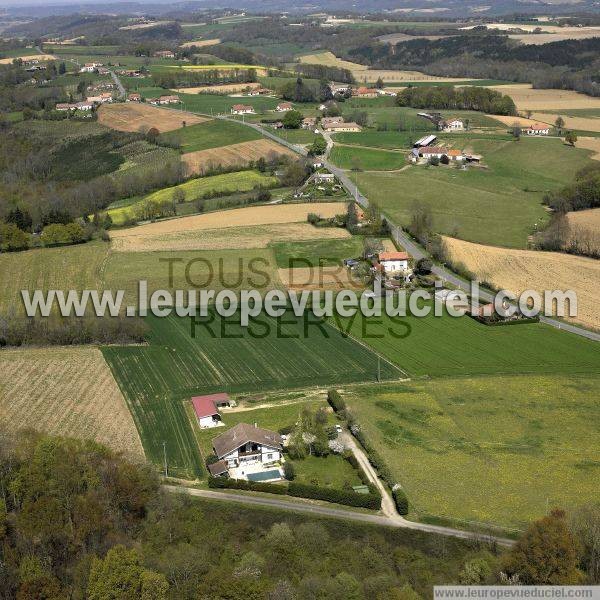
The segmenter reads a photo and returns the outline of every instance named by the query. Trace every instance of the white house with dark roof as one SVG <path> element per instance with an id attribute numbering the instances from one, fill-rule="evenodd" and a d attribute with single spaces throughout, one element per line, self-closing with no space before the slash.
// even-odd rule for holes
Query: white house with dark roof
<path id="1" fill-rule="evenodd" d="M 213 447 L 215 454 L 220 461 L 224 461 L 228 468 L 233 468 L 244 465 L 273 463 L 282 460 L 283 440 L 279 433 L 260 428 L 256 424 L 252 425 L 244 423 L 240 423 L 213 439 Z"/>

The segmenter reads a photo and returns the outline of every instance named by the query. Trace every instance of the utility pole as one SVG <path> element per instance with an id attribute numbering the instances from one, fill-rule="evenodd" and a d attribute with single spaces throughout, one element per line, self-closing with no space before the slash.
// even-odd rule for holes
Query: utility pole
<path id="1" fill-rule="evenodd" d="M 164 473 L 165 477 L 168 477 L 168 469 L 167 460 L 166 447 L 166 443 L 167 442 L 163 441 L 163 445 L 164 465 Z"/>

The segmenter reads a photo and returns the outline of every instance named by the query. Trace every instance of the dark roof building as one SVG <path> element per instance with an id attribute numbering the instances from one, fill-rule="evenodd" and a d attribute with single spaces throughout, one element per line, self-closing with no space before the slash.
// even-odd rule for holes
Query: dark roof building
<path id="1" fill-rule="evenodd" d="M 279 450 L 283 450 L 283 441 L 279 433 L 260 428 L 257 426 L 244 423 L 239 423 L 224 433 L 218 436 L 213 439 L 213 447 L 218 458 L 222 458 L 248 443 L 253 443 Z"/>

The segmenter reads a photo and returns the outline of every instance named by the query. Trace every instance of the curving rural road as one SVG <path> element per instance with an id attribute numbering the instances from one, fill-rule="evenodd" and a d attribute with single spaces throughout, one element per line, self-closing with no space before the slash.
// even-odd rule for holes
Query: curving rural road
<path id="1" fill-rule="evenodd" d="M 369 207 L 369 200 L 359 191 L 357 186 L 349 177 L 345 171 L 337 167 L 325 158 L 323 161 L 326 168 L 337 177 L 349 194 L 364 208 Z M 422 258 L 429 257 L 429 253 L 412 238 L 399 226 L 391 224 L 392 236 L 398 244 L 404 248 L 415 260 Z M 575 334 L 593 341 L 600 341 L 600 334 L 566 322 L 553 318 L 541 316 L 539 321 L 555 328 Z M 470 293 L 470 284 L 461 278 L 449 269 L 441 265 L 434 265 L 431 271 L 444 282 L 448 283 L 465 292 Z M 253 128 L 263 135 L 287 147 L 296 153 L 306 156 L 307 152 L 305 148 L 288 142 L 257 124 L 253 123 L 242 122 L 246 125 Z M 481 289 L 480 294 L 480 299 L 490 302 L 494 300 L 494 295 Z M 331 136 L 327 136 L 328 153 L 332 143 Z M 217 117 L 241 123 L 241 121 L 224 116 Z M 392 222 L 387 215 L 383 214 L 387 221 L 392 224 Z"/>
<path id="2" fill-rule="evenodd" d="M 212 500 L 222 501 L 254 506 L 260 506 L 282 510 L 309 514 L 395 528 L 402 528 L 464 539 L 494 542 L 500 545 L 508 547 L 513 545 L 514 541 L 506 538 L 484 535 L 456 529 L 408 521 L 398 516 L 395 518 L 382 515 L 371 514 L 288 500 L 283 497 L 251 496 L 226 492 L 169 485 L 163 485 L 163 489 L 172 493 L 180 493 Z"/>

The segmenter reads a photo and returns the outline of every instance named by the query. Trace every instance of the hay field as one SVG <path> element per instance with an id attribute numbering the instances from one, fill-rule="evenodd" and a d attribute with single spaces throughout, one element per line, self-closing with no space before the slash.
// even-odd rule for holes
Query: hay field
<path id="1" fill-rule="evenodd" d="M 327 51 L 304 55 L 299 58 L 301 63 L 310 64 L 315 64 L 327 66 L 333 66 L 350 70 L 358 82 L 375 82 L 380 78 L 385 82 L 442 81 L 448 82 L 457 81 L 465 81 L 465 78 L 450 78 L 430 75 L 417 71 L 393 70 L 371 70 L 365 65 L 344 60 L 337 57 L 332 53 Z"/>
<path id="2" fill-rule="evenodd" d="M 589 157 L 594 160 L 600 160 L 600 138 L 592 137 L 578 137 L 578 141 L 576 142 L 576 146 L 582 148 L 594 151 L 594 153 Z"/>
<path id="3" fill-rule="evenodd" d="M 491 89 L 495 89 L 501 93 L 509 95 L 515 103 L 518 110 L 523 111 L 529 110 L 536 111 L 600 108 L 600 98 L 585 95 L 569 90 L 545 89 L 533 89 L 530 84 L 511 84 L 513 85 L 490 86 Z"/>
<path id="4" fill-rule="evenodd" d="M 242 64 L 216 64 L 212 65 L 187 65 L 179 67 L 185 70 L 206 70 L 227 71 L 248 70 L 252 69 L 255 70 L 258 76 L 263 77 L 268 75 L 268 68 L 262 66 Z"/>
<path id="5" fill-rule="evenodd" d="M 540 119 L 530 119 L 523 117 L 515 116 L 493 115 L 489 114 L 485 115 L 511 128 L 516 122 L 522 127 L 527 127 L 533 125 L 540 122 L 547 123 L 548 121 Z"/>
<path id="6" fill-rule="evenodd" d="M 565 120 L 565 129 L 572 129 L 595 132 L 600 132 L 600 117 L 581 117 L 564 115 L 560 115 L 557 113 L 533 113 L 533 118 L 539 121 L 553 124 L 559 115 Z"/>
<path id="7" fill-rule="evenodd" d="M 186 42 L 180 45 L 180 47 L 184 48 L 196 46 L 194 47 L 204 47 L 214 45 L 221 43 L 221 41 L 219 38 L 209 39 Z"/>
<path id="8" fill-rule="evenodd" d="M 128 242 L 117 242 L 122 238 L 145 236 L 157 236 L 196 231 L 288 223 L 305 223 L 309 213 L 315 212 L 325 218 L 332 217 L 345 211 L 345 203 L 329 202 L 327 203 L 306 203 L 279 205 L 249 207 L 204 214 L 147 224 L 132 228 L 111 231 L 111 237 L 115 245 Z"/>
<path id="9" fill-rule="evenodd" d="M 33 55 L 28 55 L 16 57 L 9 57 L 0 59 L 0 64 L 12 64 L 15 59 L 18 58 L 24 61 L 36 60 L 41 61 L 45 61 L 56 60 L 56 57 L 54 55 L 46 54 L 31 54 Z"/>
<path id="10" fill-rule="evenodd" d="M 209 86 L 201 86 L 175 89 L 176 92 L 188 94 L 194 94 L 206 92 L 213 93 L 224 93 L 228 94 L 245 91 L 247 89 L 261 88 L 262 84 L 258 82 L 251 82 L 247 83 L 243 83 L 225 84 Z"/>
<path id="11" fill-rule="evenodd" d="M 127 408 L 124 398 L 99 350 L 91 347 L 68 348 L 62 347 L 53 348 L 6 350 L 0 351 L 0 423 L 13 429 L 29 428 L 55 435 L 92 439 L 111 448 L 141 458 L 145 455 L 132 417 Z"/>
<path id="12" fill-rule="evenodd" d="M 133 132 L 138 132 L 146 128 L 155 128 L 162 133 L 181 128 L 184 120 L 188 126 L 204 122 L 210 119 L 188 112 L 162 108 L 142 103 L 130 102 L 132 103 L 102 104 L 98 110 L 98 123 L 120 131 Z"/>
<path id="13" fill-rule="evenodd" d="M 294 152 L 272 140 L 266 139 L 262 139 L 192 152 L 182 155 L 182 161 L 187 167 L 188 175 L 201 174 L 208 168 L 220 165 L 224 167 L 245 165 L 262 157 L 268 160 L 278 155 L 295 156 Z"/>
<path id="14" fill-rule="evenodd" d="M 162 20 L 164 21 L 157 21 L 142 23 L 138 23 L 130 25 L 119 27 L 120 30 L 138 30 L 151 28 L 167 24 L 172 23 L 172 21 Z"/>
<path id="15" fill-rule="evenodd" d="M 578 294 L 578 316 L 571 320 L 596 328 L 600 328 L 600 314 L 597 301 L 597 283 L 600 279 L 600 261 L 588 258 L 553 252 L 543 252 L 502 248 L 481 245 L 452 238 L 443 237 L 449 257 L 453 263 L 461 263 L 481 280 L 488 282 L 497 288 L 503 288 L 518 293 L 526 289 L 534 289 L 539 291 L 559 289 L 563 290 L 572 289 Z"/>
<path id="16" fill-rule="evenodd" d="M 264 225 L 244 227 L 230 227 L 224 237 L 222 229 L 202 229 L 163 234 L 149 234 L 143 233 L 136 235 L 113 237 L 112 250 L 120 252 L 173 251 L 265 248 L 271 243 L 279 241 L 308 241 L 316 239 L 344 239 L 351 236 L 346 230 L 339 228 L 317 228 L 307 223 L 284 223 L 273 225 Z M 143 228 L 138 226 L 132 233 Z"/>
<path id="17" fill-rule="evenodd" d="M 559 33 L 525 34 L 512 34 L 508 36 L 509 38 L 520 42 L 524 45 L 539 45 L 568 40 L 582 40 L 596 37 L 600 37 L 600 28 L 593 31 L 586 31 L 582 29 L 574 28 L 560 28 L 563 29 L 574 29 L 575 31 L 563 34 Z"/>

